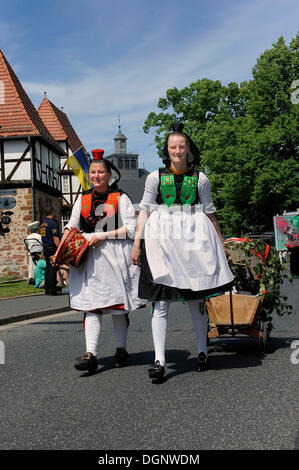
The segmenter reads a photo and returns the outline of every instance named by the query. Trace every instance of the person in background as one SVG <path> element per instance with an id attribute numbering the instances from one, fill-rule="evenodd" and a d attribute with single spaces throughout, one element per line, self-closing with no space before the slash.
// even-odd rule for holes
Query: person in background
<path id="1" fill-rule="evenodd" d="M 45 295 L 58 295 L 57 284 L 57 275 L 58 267 L 51 264 L 50 257 L 54 255 L 60 243 L 60 239 L 59 228 L 57 221 L 55 219 L 55 212 L 54 207 L 50 206 L 47 211 L 46 217 L 43 221 L 40 228 L 40 233 L 42 238 L 43 250 L 46 262 L 45 283 Z"/>
<path id="2" fill-rule="evenodd" d="M 27 228 L 29 232 L 25 240 L 26 246 L 30 254 L 29 258 L 28 279 L 28 284 L 34 284 L 34 277 L 36 262 L 38 261 L 43 250 L 42 238 L 39 232 L 39 223 L 40 222 L 36 221 L 29 224 Z"/>
<path id="3" fill-rule="evenodd" d="M 57 281 L 58 283 L 61 287 L 62 293 L 68 293 L 69 275 L 69 266 L 62 264 L 63 265 L 59 265 L 59 268 L 57 272 Z"/>
<path id="4" fill-rule="evenodd" d="M 34 287 L 37 288 L 44 288 L 45 284 L 45 283 L 46 261 L 44 256 L 41 252 L 40 259 L 36 262 L 34 281 Z"/>

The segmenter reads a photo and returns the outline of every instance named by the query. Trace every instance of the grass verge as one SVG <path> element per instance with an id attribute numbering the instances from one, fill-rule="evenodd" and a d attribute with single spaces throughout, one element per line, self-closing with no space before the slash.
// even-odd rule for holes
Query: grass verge
<path id="1" fill-rule="evenodd" d="M 35 288 L 34 286 L 30 285 L 29 285 L 27 280 L 15 280 L 17 281 L 2 282 L 0 285 L 0 298 L 9 297 L 14 297 L 18 296 L 42 293 L 44 292 L 44 289 Z"/>

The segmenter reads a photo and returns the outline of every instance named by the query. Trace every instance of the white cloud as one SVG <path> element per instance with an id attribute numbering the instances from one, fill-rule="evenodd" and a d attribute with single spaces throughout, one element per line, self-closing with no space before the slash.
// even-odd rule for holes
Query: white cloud
<path id="1" fill-rule="evenodd" d="M 149 112 L 155 109 L 158 99 L 165 95 L 166 90 L 174 86 L 180 88 L 198 79 L 206 77 L 220 80 L 225 83 L 231 81 L 241 81 L 249 78 L 257 57 L 280 36 L 296 32 L 294 9 L 295 3 L 291 0 L 272 2 L 265 0 L 258 2 L 244 3 L 231 10 L 227 10 L 220 23 L 208 31 L 200 31 L 186 37 L 186 41 L 177 46 L 161 41 L 165 34 L 155 38 L 155 30 L 150 30 L 134 48 L 127 51 L 126 55 L 116 59 L 104 68 L 88 65 L 75 80 L 66 82 L 62 80 L 46 82 L 27 81 L 23 83 L 25 89 L 32 98 L 37 106 L 43 97 L 43 91 L 47 91 L 47 97 L 59 107 L 63 106 L 83 142 L 91 145 L 99 139 L 113 149 L 113 137 L 117 130 L 117 117 L 120 113 L 123 124 L 127 129 L 128 147 L 135 147 L 143 142 L 146 148 L 139 148 L 140 152 L 148 153 L 155 151 L 151 146 L 154 138 L 143 135 L 142 126 Z"/>

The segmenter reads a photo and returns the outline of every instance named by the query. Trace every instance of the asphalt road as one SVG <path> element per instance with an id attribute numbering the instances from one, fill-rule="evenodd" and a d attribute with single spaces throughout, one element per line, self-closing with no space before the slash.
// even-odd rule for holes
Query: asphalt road
<path id="1" fill-rule="evenodd" d="M 47 296 L 42 294 L 42 295 L 23 296 L 14 298 L 0 299 L 0 325 L 17 320 L 23 320 L 52 313 L 57 313 L 60 311 L 64 311 L 69 310 L 69 298 L 68 294 L 64 294 L 56 296 Z"/>
<path id="2" fill-rule="evenodd" d="M 114 342 L 111 317 L 104 317 L 102 334 L 100 339 L 99 372 L 89 377 L 73 368 L 74 358 L 84 351 L 84 338 L 81 313 L 71 312 L 0 327 L 0 345 L 5 346 L 5 363 L 0 365 L 0 394 L 1 400 L 0 445 L 2 450 L 33 449 L 149 450 L 253 449 L 276 450 L 299 448 L 298 395 L 299 364 L 292 364 L 291 357 L 296 351 L 290 347 L 292 342 L 299 339 L 299 319 L 297 314 L 275 320 L 276 329 L 272 334 L 270 353 L 264 356 L 257 352 L 257 341 L 251 338 L 225 338 L 213 340 L 210 345 L 211 370 L 200 374 L 194 370 L 196 352 L 194 335 L 190 316 L 184 304 L 173 304 L 170 309 L 167 348 L 167 374 L 164 383 L 155 384 L 148 378 L 147 369 L 154 359 L 150 324 L 151 316 L 149 307 L 132 313 L 128 344 L 130 363 L 127 368 L 113 369 Z M 298 304 L 299 279 L 287 291 L 293 304 Z"/>

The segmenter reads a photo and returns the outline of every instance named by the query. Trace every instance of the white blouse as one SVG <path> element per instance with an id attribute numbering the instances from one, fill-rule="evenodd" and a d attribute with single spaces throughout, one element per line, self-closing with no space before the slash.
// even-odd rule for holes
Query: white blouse
<path id="1" fill-rule="evenodd" d="M 118 211 L 120 215 L 122 222 L 122 226 L 126 227 L 128 237 L 134 240 L 136 225 L 136 220 L 135 211 L 132 202 L 126 194 L 121 194 L 119 198 Z M 79 196 L 73 207 L 71 217 L 68 223 L 64 228 L 70 229 L 75 226 L 80 231 L 80 225 L 81 205 L 82 195 Z"/>
<path id="2" fill-rule="evenodd" d="M 155 171 L 149 174 L 146 180 L 145 185 L 145 189 L 142 200 L 140 203 L 140 209 L 151 212 L 157 208 L 156 198 L 158 194 L 159 180 L 159 170 L 155 170 Z M 203 211 L 206 213 L 213 213 L 217 211 L 213 203 L 210 184 L 209 180 L 205 174 L 199 171 L 198 186 L 199 202 L 203 207 Z"/>

